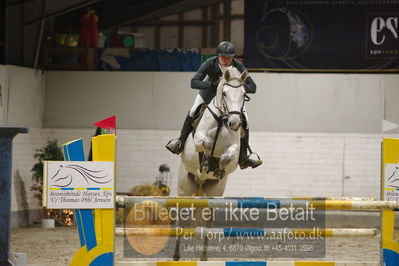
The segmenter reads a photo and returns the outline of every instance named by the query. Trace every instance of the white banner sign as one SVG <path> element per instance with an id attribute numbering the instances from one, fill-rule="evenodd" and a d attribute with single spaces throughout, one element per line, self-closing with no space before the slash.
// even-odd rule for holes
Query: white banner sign
<path id="1" fill-rule="evenodd" d="M 399 201 L 399 164 L 385 164 L 384 175 L 385 173 L 384 182 L 384 200 L 391 201 Z"/>
<path id="2" fill-rule="evenodd" d="M 96 161 L 46 161 L 44 165 L 44 180 L 43 203 L 47 208 L 54 209 L 87 209 L 114 208 L 114 162 Z"/>

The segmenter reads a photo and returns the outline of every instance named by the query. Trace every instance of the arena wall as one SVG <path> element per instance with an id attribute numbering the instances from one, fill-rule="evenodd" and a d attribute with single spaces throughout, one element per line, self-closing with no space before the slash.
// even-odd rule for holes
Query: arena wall
<path id="1" fill-rule="evenodd" d="M 368 133 L 381 133 L 381 125 L 383 119 L 399 124 L 399 114 L 398 109 L 399 93 L 397 89 L 399 79 L 398 75 L 344 74 L 289 74 L 267 73 L 250 73 L 258 87 L 257 92 L 247 106 L 250 118 L 251 129 L 256 131 L 277 132 Z M 125 129 L 146 129 L 175 130 L 179 129 L 185 116 L 192 104 L 197 91 L 189 88 L 192 72 L 101 72 L 53 71 L 47 73 L 44 128 L 90 128 L 94 120 L 114 113 L 118 118 L 118 127 Z M 399 132 L 399 128 L 392 132 Z"/>
<path id="2" fill-rule="evenodd" d="M 396 75 L 293 74 L 251 73 L 258 85 L 258 92 L 248 105 L 251 127 L 251 144 L 265 162 L 257 169 L 239 170 L 231 176 L 226 189 L 226 196 L 365 196 L 379 198 L 381 122 L 383 118 L 399 124 L 398 109 L 399 94 L 396 89 L 399 79 Z M 160 164 L 165 163 L 171 167 L 173 181 L 171 185 L 172 195 L 176 193 L 178 157 L 169 153 L 163 146 L 169 139 L 176 136 L 183 120 L 197 92 L 187 87 L 193 73 L 157 72 L 50 72 L 43 74 L 34 70 L 7 66 L 5 83 L 9 93 L 7 97 L 8 108 L 3 109 L 3 126 L 26 126 L 30 128 L 30 134 L 17 136 L 14 144 L 12 208 L 13 212 L 13 226 L 21 226 L 26 217 L 31 221 L 37 218 L 37 202 L 29 191 L 32 183 L 30 170 L 35 162 L 33 155 L 36 149 L 43 147 L 47 140 L 57 138 L 60 144 L 80 137 L 84 137 L 87 153 L 90 139 L 94 132 L 93 122 L 113 114 L 118 116 L 117 178 L 117 192 L 126 192 L 135 185 L 154 182 Z M 390 136 L 399 138 L 398 130 L 393 130 Z M 11 72 L 19 73 L 18 77 Z"/>
<path id="3" fill-rule="evenodd" d="M 14 126 L 37 127 L 43 127 L 44 100 L 46 73 L 41 71 L 23 67 L 8 65 L 0 65 L 0 126 Z"/>

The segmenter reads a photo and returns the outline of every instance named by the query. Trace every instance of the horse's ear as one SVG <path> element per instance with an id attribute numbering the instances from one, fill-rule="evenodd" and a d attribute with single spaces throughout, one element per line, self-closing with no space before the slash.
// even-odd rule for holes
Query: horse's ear
<path id="1" fill-rule="evenodd" d="M 247 70 L 246 70 L 242 73 L 241 74 L 241 78 L 242 82 L 244 82 L 248 76 L 249 75 Z"/>
<path id="2" fill-rule="evenodd" d="M 231 76 L 230 71 L 227 69 L 223 74 L 223 79 L 227 81 L 229 81 Z"/>

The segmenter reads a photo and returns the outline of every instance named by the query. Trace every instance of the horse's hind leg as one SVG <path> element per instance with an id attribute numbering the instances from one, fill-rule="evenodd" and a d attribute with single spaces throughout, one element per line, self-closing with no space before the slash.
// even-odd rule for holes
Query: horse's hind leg
<path id="1" fill-rule="evenodd" d="M 203 250 L 200 257 L 200 261 L 206 261 L 208 260 L 208 256 L 207 252 L 209 240 L 207 236 L 205 236 L 204 239 L 203 246 Z"/>
<path id="2" fill-rule="evenodd" d="M 198 189 L 197 192 L 192 194 L 192 196 L 197 197 L 203 197 L 207 195 L 204 193 L 202 185 L 198 185 Z"/>
<path id="3" fill-rule="evenodd" d="M 187 172 L 184 168 L 184 166 L 180 165 L 179 169 L 178 184 L 178 195 L 181 196 L 204 196 L 203 187 L 202 189 L 203 184 L 199 183 L 196 176 L 194 174 Z"/>
<path id="4" fill-rule="evenodd" d="M 207 236 L 207 234 L 206 233 L 204 238 L 203 245 L 203 250 L 200 257 L 200 261 L 207 261 L 208 259 L 208 254 L 207 252 L 209 243 L 209 239 Z M 213 208 L 211 208 L 211 219 L 206 219 L 208 220 L 204 221 L 204 225 L 201 226 L 204 226 L 206 228 L 214 228 L 214 222 L 216 218 L 215 216 L 215 212 Z M 220 242 L 220 239 L 217 240 Z"/>
<path id="5" fill-rule="evenodd" d="M 218 197 L 223 196 L 223 195 L 227 181 L 228 176 L 226 176 L 219 180 L 207 180 L 204 185 L 203 187 L 204 191 L 207 196 L 214 196 Z"/>
<path id="6" fill-rule="evenodd" d="M 182 164 L 181 163 L 179 167 L 178 182 L 178 195 L 181 196 L 192 196 L 197 190 L 197 185 L 195 181 L 195 178 L 191 178 L 190 173 L 187 172 Z"/>
<path id="7" fill-rule="evenodd" d="M 180 236 L 176 236 L 176 240 L 174 253 L 173 258 L 174 261 L 179 261 L 180 259 L 180 241 L 181 237 Z"/>

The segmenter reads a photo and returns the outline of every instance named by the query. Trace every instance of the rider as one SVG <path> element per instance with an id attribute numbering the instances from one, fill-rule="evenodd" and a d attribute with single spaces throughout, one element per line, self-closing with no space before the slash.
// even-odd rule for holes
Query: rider
<path id="1" fill-rule="evenodd" d="M 191 80 L 191 88 L 200 90 L 194 102 L 194 104 L 190 110 L 184 122 L 184 124 L 178 139 L 172 139 L 166 146 L 166 148 L 175 154 L 181 154 L 188 136 L 193 129 L 192 125 L 199 107 L 204 103 L 209 104 L 216 94 L 216 89 L 221 79 L 222 72 L 226 67 L 233 66 L 237 68 L 240 73 L 244 72 L 246 70 L 243 64 L 239 60 L 235 59 L 235 49 L 233 44 L 227 41 L 222 41 L 217 47 L 217 55 L 208 59 L 202 64 L 197 72 Z M 245 136 L 241 138 L 239 161 L 240 168 L 244 169 L 250 166 L 254 168 L 262 164 L 262 161 L 257 154 L 251 152 L 248 156 L 249 144 L 249 135 L 248 120 L 245 107 L 243 111 L 245 121 L 244 126 Z M 256 85 L 250 76 L 248 76 L 245 82 L 244 86 L 246 93 L 256 93 Z M 207 75 L 209 79 L 205 79 Z"/>

